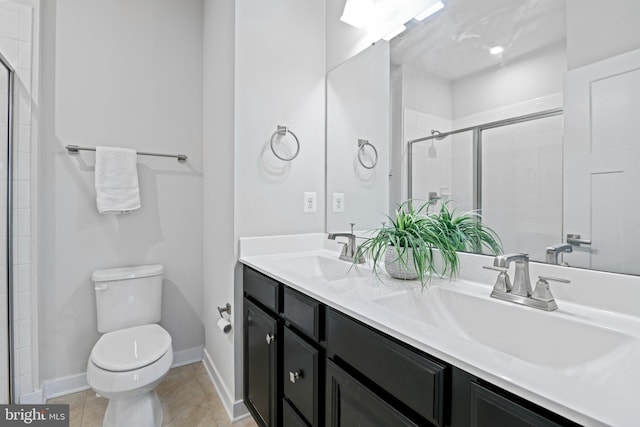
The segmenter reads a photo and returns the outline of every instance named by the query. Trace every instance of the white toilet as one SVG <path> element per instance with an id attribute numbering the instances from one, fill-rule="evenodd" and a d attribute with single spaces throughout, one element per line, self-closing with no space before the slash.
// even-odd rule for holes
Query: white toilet
<path id="1" fill-rule="evenodd" d="M 98 394 L 109 399 L 103 423 L 103 427 L 159 427 L 162 423 L 162 408 L 155 389 L 168 372 L 173 362 L 172 339 L 168 332 L 157 324 L 161 316 L 162 283 L 163 265 L 146 265 L 141 266 L 100 270 L 95 271 L 92 276 L 96 294 L 98 331 L 104 333 L 92 349 L 87 369 L 87 382 Z"/>

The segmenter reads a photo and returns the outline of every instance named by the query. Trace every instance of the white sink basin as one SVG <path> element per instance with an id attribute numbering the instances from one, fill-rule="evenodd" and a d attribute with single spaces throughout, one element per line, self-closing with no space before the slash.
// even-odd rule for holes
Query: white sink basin
<path id="1" fill-rule="evenodd" d="M 352 277 L 358 277 L 370 272 L 366 266 L 354 266 L 349 262 L 341 260 L 336 256 L 332 257 L 316 254 L 312 255 L 296 256 L 287 257 L 281 261 L 276 261 L 278 267 L 291 273 L 310 279 L 318 279 L 328 281 L 332 281 Z"/>
<path id="2" fill-rule="evenodd" d="M 598 374 L 599 366 L 610 366 L 613 359 L 623 359 L 630 353 L 636 342 L 635 337 L 620 332 L 595 325 L 559 312 L 547 312 L 502 301 L 495 300 L 486 295 L 461 292 L 447 288 L 447 283 L 424 290 L 407 291 L 375 299 L 375 303 L 402 316 L 423 322 L 479 344 L 528 362 L 579 376 Z"/>

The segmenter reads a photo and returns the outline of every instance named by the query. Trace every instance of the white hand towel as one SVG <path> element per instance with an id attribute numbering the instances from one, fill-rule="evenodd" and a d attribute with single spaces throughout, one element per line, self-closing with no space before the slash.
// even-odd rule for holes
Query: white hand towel
<path id="1" fill-rule="evenodd" d="M 105 147 L 97 146 L 96 150 L 95 183 L 97 198 L 97 206 L 99 213 L 125 213 L 140 208 L 140 200 L 138 179 L 136 163 L 137 157 L 136 151 L 131 149 L 111 147 Z"/>

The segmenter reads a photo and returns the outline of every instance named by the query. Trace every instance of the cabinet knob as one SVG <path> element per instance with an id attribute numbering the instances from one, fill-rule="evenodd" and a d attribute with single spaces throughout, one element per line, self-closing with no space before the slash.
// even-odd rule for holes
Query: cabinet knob
<path id="1" fill-rule="evenodd" d="M 301 378 L 302 378 L 302 372 L 301 370 L 299 371 L 295 371 L 289 372 L 289 378 L 290 382 L 295 384 L 298 379 Z"/>
<path id="2" fill-rule="evenodd" d="M 271 342 L 275 339 L 275 335 L 267 333 L 266 338 L 266 340 L 267 344 L 271 344 Z"/>

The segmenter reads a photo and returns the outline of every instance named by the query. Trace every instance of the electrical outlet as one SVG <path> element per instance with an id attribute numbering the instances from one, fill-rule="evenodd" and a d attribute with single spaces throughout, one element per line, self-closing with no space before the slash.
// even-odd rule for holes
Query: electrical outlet
<path id="1" fill-rule="evenodd" d="M 344 193 L 333 193 L 333 207 L 332 212 L 337 213 L 344 212 Z"/>
<path id="2" fill-rule="evenodd" d="M 304 195 L 304 213 L 313 213 L 317 212 L 317 193 L 315 192 L 305 192 Z"/>

